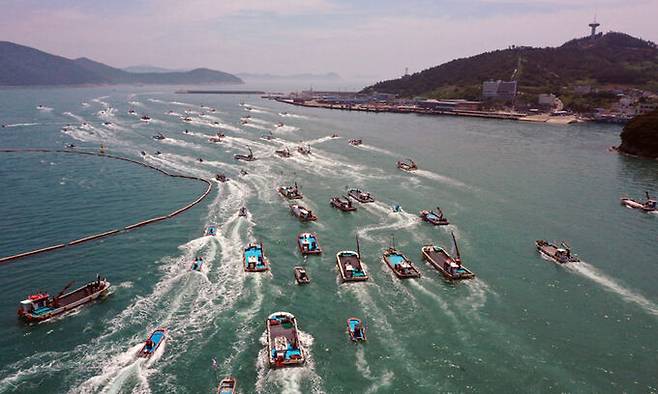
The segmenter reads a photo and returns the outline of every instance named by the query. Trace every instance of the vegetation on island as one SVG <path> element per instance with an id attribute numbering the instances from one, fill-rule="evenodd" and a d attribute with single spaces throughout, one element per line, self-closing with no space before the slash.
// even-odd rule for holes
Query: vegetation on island
<path id="1" fill-rule="evenodd" d="M 621 134 L 621 144 L 618 148 L 619 152 L 650 158 L 658 159 L 658 110 L 646 114 L 635 117 L 625 126 Z"/>
<path id="2" fill-rule="evenodd" d="M 393 93 L 404 97 L 455 98 L 480 99 L 482 82 L 488 80 L 518 80 L 519 101 L 535 102 L 539 93 L 553 93 L 560 96 L 565 104 L 585 108 L 609 102 L 609 93 L 597 93 L 595 89 L 588 93 L 574 94 L 574 86 L 589 86 L 593 88 L 626 87 L 635 87 L 651 90 L 658 90 L 658 51 L 656 44 L 623 33 L 611 32 L 606 34 L 572 40 L 559 47 L 536 48 L 528 47 L 512 47 L 455 60 L 400 78 L 377 83 L 364 89 L 368 93 L 374 92 Z"/>

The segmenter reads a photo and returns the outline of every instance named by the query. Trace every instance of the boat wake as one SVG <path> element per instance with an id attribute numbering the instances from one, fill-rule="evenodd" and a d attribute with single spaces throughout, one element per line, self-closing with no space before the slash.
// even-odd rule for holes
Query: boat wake
<path id="1" fill-rule="evenodd" d="M 365 352 L 364 347 L 360 346 L 356 349 L 355 364 L 357 369 L 362 375 L 366 379 L 373 382 L 365 392 L 368 393 L 374 393 L 385 387 L 390 386 L 395 376 L 393 372 L 389 370 L 384 370 L 380 376 L 376 376 L 372 373 L 365 357 Z"/>
<path id="2" fill-rule="evenodd" d="M 313 358 L 312 349 L 314 339 L 310 334 L 298 329 L 299 340 L 304 349 L 306 357 L 306 362 L 303 366 L 288 368 L 271 369 L 268 364 L 267 343 L 267 335 L 265 331 L 260 338 L 260 342 L 263 347 L 259 352 L 256 365 L 258 371 L 258 375 L 255 389 L 257 393 L 270 392 L 274 385 L 281 393 L 299 394 L 308 392 L 317 393 L 324 393 L 322 378 L 317 373 L 315 369 L 315 362 Z M 310 387 L 304 384 L 307 381 Z"/>
<path id="3" fill-rule="evenodd" d="M 40 125 L 40 123 L 17 123 L 13 124 L 7 124 L 2 126 L 6 128 L 20 127 L 24 127 L 31 126 Z"/>
<path id="4" fill-rule="evenodd" d="M 356 148 L 370 151 L 380 153 L 391 156 L 397 156 L 392 152 L 382 148 L 380 148 L 366 144 L 361 144 L 356 147 Z"/>
<path id="5" fill-rule="evenodd" d="M 470 189 L 469 186 L 462 182 L 443 175 L 437 174 L 427 170 L 419 169 L 411 173 L 428 179 L 437 181 L 445 184 L 451 186 L 463 189 Z"/>
<path id="6" fill-rule="evenodd" d="M 362 204 L 361 207 L 379 216 L 384 218 L 384 221 L 377 224 L 367 226 L 358 230 L 357 233 L 363 238 L 375 242 L 381 239 L 381 236 L 376 237 L 371 233 L 376 233 L 385 232 L 389 233 L 393 230 L 399 230 L 411 228 L 419 224 L 419 220 L 416 216 L 402 210 L 398 212 L 393 212 L 392 208 L 381 202 L 377 201 L 376 202 L 367 204 Z M 413 237 L 417 237 L 415 233 Z"/>
<path id="7" fill-rule="evenodd" d="M 641 295 L 631 290 L 626 288 L 593 266 L 583 261 L 574 263 L 563 264 L 564 267 L 585 277 L 595 282 L 603 287 L 607 290 L 620 296 L 624 301 L 635 304 L 650 314 L 658 317 L 658 305 Z"/>

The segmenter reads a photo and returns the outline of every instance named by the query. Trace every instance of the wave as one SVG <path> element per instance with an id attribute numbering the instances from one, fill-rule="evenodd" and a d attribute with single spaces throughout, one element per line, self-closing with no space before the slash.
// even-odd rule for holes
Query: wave
<path id="1" fill-rule="evenodd" d="M 373 382 L 366 391 L 366 393 L 372 393 L 377 392 L 382 388 L 390 386 L 395 376 L 393 372 L 389 370 L 385 370 L 378 376 L 373 375 L 365 357 L 365 351 L 363 346 L 359 346 L 356 351 L 355 358 L 355 364 L 357 369 L 362 375 L 366 379 Z"/>
<path id="2" fill-rule="evenodd" d="M 49 112 L 53 110 L 53 108 L 51 107 L 41 105 L 36 107 L 39 111 L 45 112 Z"/>
<path id="3" fill-rule="evenodd" d="M 465 189 L 470 189 L 469 186 L 462 182 L 446 176 L 442 175 L 427 170 L 419 169 L 410 174 L 413 174 L 429 179 L 437 181 L 455 187 Z"/>
<path id="4" fill-rule="evenodd" d="M 391 156 L 395 156 L 396 155 L 392 152 L 382 148 L 380 148 L 366 144 L 362 144 L 355 147 L 358 149 L 361 149 L 380 153 Z"/>

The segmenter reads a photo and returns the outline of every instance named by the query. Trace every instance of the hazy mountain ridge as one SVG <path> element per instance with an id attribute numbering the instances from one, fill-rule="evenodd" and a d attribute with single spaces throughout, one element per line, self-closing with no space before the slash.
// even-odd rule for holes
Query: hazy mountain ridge
<path id="1" fill-rule="evenodd" d="M 462 96 L 468 98 L 479 98 L 482 81 L 491 79 L 509 80 L 518 67 L 517 77 L 520 87 L 536 91 L 554 91 L 563 86 L 579 84 L 601 85 L 612 84 L 631 86 L 658 86 L 658 50 L 654 43 L 636 38 L 623 33 L 612 32 L 593 38 L 589 37 L 571 40 L 559 47 L 536 48 L 528 47 L 518 47 L 488 52 L 466 58 L 458 59 L 401 78 L 380 82 L 363 89 L 368 92 L 374 91 L 398 94 L 402 96 L 426 95 L 431 96 Z"/>
<path id="2" fill-rule="evenodd" d="M 184 72 L 163 72 L 133 73 L 106 65 L 83 57 L 74 60 L 54 55 L 29 47 L 5 41 L 0 41 L 0 86 L 40 86 L 108 84 L 196 84 L 219 83 L 242 84 L 242 80 L 234 75 L 220 71 L 200 68 Z"/>
<path id="3" fill-rule="evenodd" d="M 307 73 L 284 75 L 280 75 L 265 73 L 262 74 L 258 73 L 237 73 L 236 75 L 245 80 L 265 81 L 288 80 L 315 81 L 313 80 L 322 81 L 338 81 L 342 80 L 341 76 L 333 72 L 322 74 L 317 74 Z"/>

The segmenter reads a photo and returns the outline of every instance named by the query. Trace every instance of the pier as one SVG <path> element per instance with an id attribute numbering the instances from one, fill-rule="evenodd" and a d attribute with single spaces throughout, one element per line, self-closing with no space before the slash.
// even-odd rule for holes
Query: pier
<path id="1" fill-rule="evenodd" d="M 118 229 L 114 229 L 95 234 L 88 235 L 71 241 L 24 252 L 0 258 L 0 264 L 35 255 L 85 243 L 115 235 L 148 225 L 172 218 L 190 209 L 205 199 L 212 190 L 212 182 L 202 178 L 191 176 L 170 173 L 160 168 L 129 158 L 113 155 L 93 152 L 74 150 L 48 149 L 34 148 L 17 148 L 13 149 L 0 149 L 0 153 L 53 153 L 74 154 L 100 157 L 124 161 L 139 165 L 159 172 L 164 175 L 175 178 L 181 178 L 193 180 L 201 182 L 207 185 L 206 189 L 198 198 L 182 207 L 166 215 L 156 217 L 141 221 Z"/>

